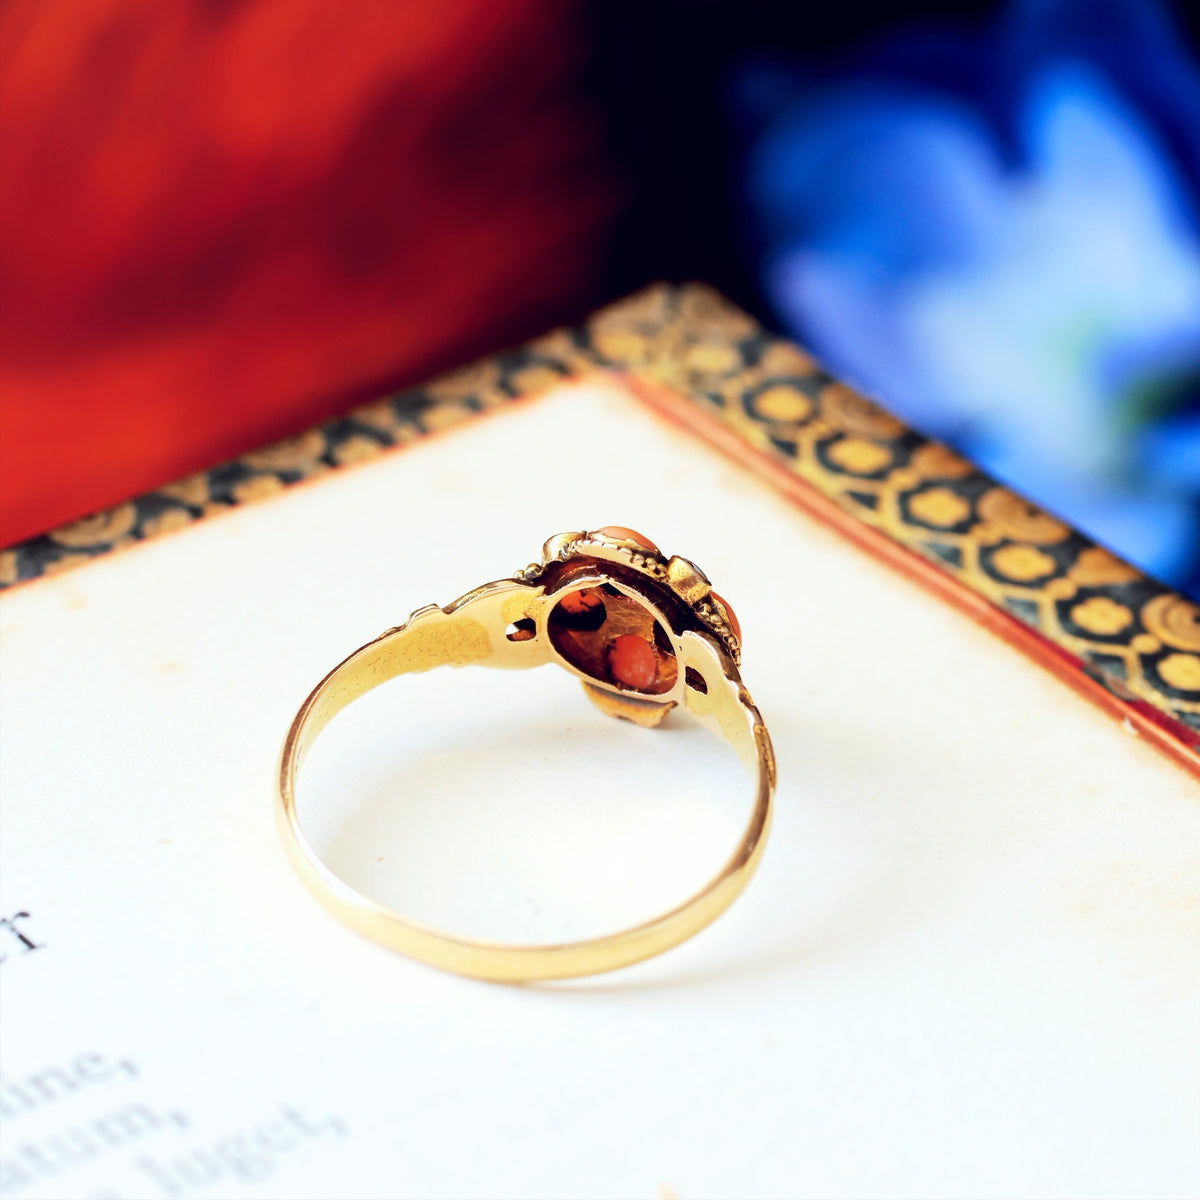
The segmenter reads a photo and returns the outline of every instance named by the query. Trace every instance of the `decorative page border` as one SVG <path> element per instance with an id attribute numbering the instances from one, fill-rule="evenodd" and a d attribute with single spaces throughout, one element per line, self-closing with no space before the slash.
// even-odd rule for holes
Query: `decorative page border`
<path id="1" fill-rule="evenodd" d="M 351 465 L 534 393 L 564 378 L 602 369 L 625 374 L 643 398 L 772 478 L 791 498 L 1016 644 L 1192 770 L 1200 773 L 1200 606 L 1149 577 L 995 481 L 940 443 L 922 437 L 880 407 L 827 375 L 807 353 L 763 328 L 708 287 L 656 285 L 599 312 L 580 329 L 561 330 L 418 387 L 355 409 L 346 415 L 0 552 L 0 588 L 59 572 L 343 466 Z"/>

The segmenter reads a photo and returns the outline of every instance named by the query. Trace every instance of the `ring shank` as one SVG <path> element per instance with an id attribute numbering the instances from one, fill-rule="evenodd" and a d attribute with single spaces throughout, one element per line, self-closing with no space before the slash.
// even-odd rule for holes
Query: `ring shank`
<path id="1" fill-rule="evenodd" d="M 518 945 L 461 938 L 409 919 L 357 892 L 328 869 L 303 833 L 296 806 L 296 777 L 308 749 L 332 717 L 368 691 L 394 677 L 446 665 L 476 665 L 520 669 L 552 661 L 545 647 L 535 642 L 512 642 L 503 633 L 510 622 L 519 619 L 539 590 L 506 581 L 471 594 L 453 606 L 420 610 L 406 625 L 366 644 L 333 669 L 305 700 L 288 733 L 281 760 L 276 815 L 281 836 L 291 861 L 309 890 L 333 914 L 364 935 L 400 953 L 453 973 L 499 982 L 526 982 L 574 977 L 613 970 L 653 956 L 693 936 L 723 912 L 745 887 L 761 856 L 770 821 L 775 774 L 772 746 L 759 714 L 734 671 L 731 677 L 706 638 L 684 637 L 685 661 L 704 676 L 708 691 L 689 693 L 685 705 L 698 719 L 732 744 L 754 782 L 755 796 L 749 820 L 731 857 L 711 880 L 680 905 L 641 924 L 600 937 L 558 944 Z"/>

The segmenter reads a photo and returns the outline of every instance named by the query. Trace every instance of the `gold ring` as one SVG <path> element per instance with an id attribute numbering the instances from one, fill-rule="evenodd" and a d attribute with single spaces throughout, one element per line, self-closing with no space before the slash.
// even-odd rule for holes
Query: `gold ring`
<path id="1" fill-rule="evenodd" d="M 541 560 L 509 578 L 480 586 L 446 607 L 428 606 L 350 655 L 316 686 L 295 716 L 283 747 L 276 807 L 279 830 L 291 861 L 310 890 L 327 909 L 360 933 L 394 950 L 441 969 L 481 979 L 510 982 L 558 979 L 609 971 L 654 956 L 693 936 L 720 915 L 742 891 L 760 860 L 771 817 L 776 768 L 768 733 L 739 676 L 741 630 L 731 607 L 713 590 L 705 574 L 685 557 L 663 555 L 653 543 L 630 529 L 614 527 L 560 534 L 546 542 Z M 678 704 L 732 745 L 753 782 L 754 798 L 749 820 L 732 855 L 710 882 L 673 909 L 641 924 L 604 936 L 560 944 L 522 945 L 462 939 L 409 919 L 352 889 L 326 867 L 305 836 L 296 813 L 296 774 L 310 746 L 335 714 L 374 687 L 399 675 L 447 665 L 525 669 L 553 662 L 580 677 L 587 695 L 606 713 L 654 727 Z"/>

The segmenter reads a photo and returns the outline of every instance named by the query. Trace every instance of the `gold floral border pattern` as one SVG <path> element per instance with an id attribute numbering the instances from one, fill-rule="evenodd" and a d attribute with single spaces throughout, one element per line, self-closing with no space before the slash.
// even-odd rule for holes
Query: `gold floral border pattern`
<path id="1" fill-rule="evenodd" d="M 601 368 L 627 373 L 683 396 L 748 446 L 803 481 L 847 516 L 915 554 L 1076 661 L 1088 676 L 1126 704 L 1149 707 L 1181 728 L 1194 753 L 1200 742 L 1200 606 L 1152 579 L 994 481 L 949 449 L 912 431 L 883 409 L 832 378 L 802 350 L 768 332 L 708 287 L 657 285 L 598 313 L 581 329 L 560 331 L 394 396 L 357 408 L 345 416 L 0 552 L 0 588 L 62 570 L 391 449 L 537 391 L 562 378 Z"/>

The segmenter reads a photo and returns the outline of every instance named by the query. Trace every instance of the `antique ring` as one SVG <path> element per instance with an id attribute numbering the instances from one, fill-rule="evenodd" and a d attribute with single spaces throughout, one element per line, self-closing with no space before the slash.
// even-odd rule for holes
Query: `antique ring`
<path id="1" fill-rule="evenodd" d="M 623 526 L 561 534 L 546 542 L 541 560 L 508 579 L 481 586 L 443 608 L 428 606 L 350 655 L 315 687 L 294 719 L 282 753 L 276 811 L 280 832 L 291 861 L 315 897 L 344 922 L 375 941 L 436 967 L 476 978 L 512 982 L 566 978 L 611 970 L 651 957 L 691 937 L 721 914 L 744 888 L 761 857 L 770 820 L 776 775 L 769 734 L 739 677 L 740 628 L 731 608 L 713 591 L 705 574 L 686 558 L 664 556 L 652 542 Z M 297 818 L 295 776 L 311 744 L 335 714 L 374 687 L 398 675 L 449 665 L 523 669 L 553 662 L 582 678 L 586 694 L 606 713 L 653 727 L 678 703 L 733 746 L 754 783 L 753 807 L 739 843 L 718 874 L 683 903 L 656 918 L 613 934 L 562 944 L 516 945 L 464 939 L 417 923 L 355 891 L 327 868 L 308 841 Z"/>

